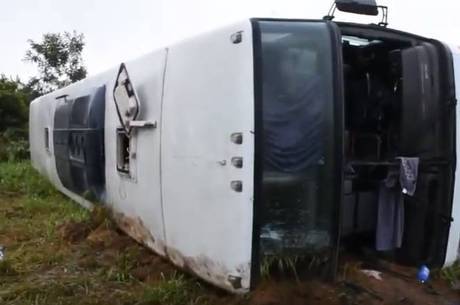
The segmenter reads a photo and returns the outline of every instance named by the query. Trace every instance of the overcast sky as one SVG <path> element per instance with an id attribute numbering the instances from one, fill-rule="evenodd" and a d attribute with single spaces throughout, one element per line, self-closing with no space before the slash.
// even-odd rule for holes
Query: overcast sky
<path id="1" fill-rule="evenodd" d="M 83 56 L 90 75 L 103 71 L 128 59 L 134 58 L 166 44 L 204 31 L 248 17 L 289 17 L 318 19 L 326 14 L 332 2 L 330 0 L 124 0 L 14 0 L 4 1 L 0 15 L 0 72 L 10 76 L 20 76 L 23 81 L 36 73 L 35 67 L 22 61 L 27 45 L 27 39 L 39 40 L 42 34 L 47 32 L 76 31 L 84 33 L 86 45 Z M 389 19 L 390 27 L 438 39 L 455 44 L 460 45 L 460 18 L 457 10 L 460 6 L 457 0 L 380 0 L 378 4 L 389 5 Z M 364 17 L 338 12 L 337 20 L 373 22 L 379 20 L 373 17 Z"/>

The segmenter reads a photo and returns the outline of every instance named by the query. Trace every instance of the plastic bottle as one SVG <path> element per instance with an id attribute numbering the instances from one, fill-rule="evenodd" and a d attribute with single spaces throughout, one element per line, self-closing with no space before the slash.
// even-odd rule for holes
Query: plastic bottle
<path id="1" fill-rule="evenodd" d="M 428 267 L 426 265 L 422 265 L 419 269 L 417 275 L 417 279 L 422 283 L 424 283 L 429 280 L 430 271 Z"/>

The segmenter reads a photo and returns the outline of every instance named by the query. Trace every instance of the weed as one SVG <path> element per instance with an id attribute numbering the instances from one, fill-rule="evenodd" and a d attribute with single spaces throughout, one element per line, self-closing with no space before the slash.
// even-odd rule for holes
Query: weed
<path id="1" fill-rule="evenodd" d="M 4 132 L 0 134 L 0 161 L 7 161 L 12 162 L 17 161 L 24 160 L 28 159 L 30 155 L 29 151 L 28 132 L 27 130 L 14 128 L 9 128 Z"/>
<path id="2" fill-rule="evenodd" d="M 21 139 L 16 139 L 18 140 L 11 141 L 7 144 L 5 149 L 6 159 L 10 162 L 18 161 L 28 159 L 29 157 L 29 144 L 27 140 Z"/>
<path id="3" fill-rule="evenodd" d="M 90 215 L 89 216 L 89 220 L 91 228 L 95 229 L 96 228 L 103 224 L 107 229 L 116 227 L 112 221 L 111 217 L 110 216 L 110 212 L 105 207 L 99 206 L 95 206 L 91 211 Z"/>
<path id="4" fill-rule="evenodd" d="M 457 285 L 460 281 L 460 261 L 456 261 L 454 264 L 441 270 L 440 273 L 441 278 L 449 282 L 451 286 L 452 285 Z"/>
<path id="5" fill-rule="evenodd" d="M 360 271 L 362 268 L 362 262 L 345 262 L 347 263 L 343 264 L 342 269 L 341 280 L 348 280 L 354 278 L 355 275 L 360 273 Z"/>
<path id="6" fill-rule="evenodd" d="M 302 258 L 298 256 L 285 256 L 271 255 L 267 255 L 263 257 L 261 264 L 261 276 L 264 278 L 270 278 L 272 272 L 276 271 L 282 274 L 287 274 L 285 273 L 291 272 L 295 277 L 298 281 L 297 264 Z"/>
<path id="7" fill-rule="evenodd" d="M 127 282 L 133 279 L 131 272 L 136 265 L 136 262 L 132 255 L 128 252 L 118 253 L 114 266 L 110 268 L 107 272 L 107 278 L 109 281 L 122 282 Z"/>
<path id="8" fill-rule="evenodd" d="M 51 185 L 48 181 L 39 176 L 39 175 L 31 166 L 29 161 L 15 163 L 11 162 L 0 162 L 0 193 L 13 194 L 20 194 L 27 195 L 31 197 L 39 197 L 46 198 L 52 196 L 58 195 L 58 193 Z"/>
<path id="9" fill-rule="evenodd" d="M 184 274 L 179 274 L 175 272 L 167 279 L 162 273 L 162 281 L 158 284 L 152 287 L 150 286 L 146 287 L 143 299 L 139 304 L 146 305 L 179 305 L 194 304 L 198 301 L 197 290 L 200 286 L 197 283 L 185 278 Z"/>
<path id="10" fill-rule="evenodd" d="M 16 275 L 17 273 L 16 271 L 9 260 L 1 260 L 0 263 L 0 275 L 8 275 L 6 276 Z"/>
<path id="11" fill-rule="evenodd" d="M 109 268 L 106 273 L 106 278 L 108 281 L 112 281 L 122 283 L 127 282 L 133 279 L 130 273 L 119 269 L 115 267 L 111 267 L 113 268 Z"/>

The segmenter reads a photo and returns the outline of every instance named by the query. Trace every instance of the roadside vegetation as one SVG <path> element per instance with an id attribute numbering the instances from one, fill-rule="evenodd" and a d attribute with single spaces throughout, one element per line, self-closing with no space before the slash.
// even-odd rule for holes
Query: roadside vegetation
<path id="1" fill-rule="evenodd" d="M 73 30 L 73 32 L 44 33 L 39 41 L 27 40 L 28 48 L 25 52 L 24 60 L 37 68 L 37 74 L 25 81 L 16 76 L 5 76 L 0 70 L 0 161 L 18 161 L 26 159 L 29 155 L 28 148 L 28 128 L 29 106 L 33 99 L 49 92 L 63 87 L 86 77 L 87 71 L 83 61 L 82 52 L 85 46 L 84 35 Z"/>

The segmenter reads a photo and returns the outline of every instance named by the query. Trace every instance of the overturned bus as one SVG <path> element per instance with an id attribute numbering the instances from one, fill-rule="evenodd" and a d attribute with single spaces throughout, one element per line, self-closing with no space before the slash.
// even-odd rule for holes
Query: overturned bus
<path id="1" fill-rule="evenodd" d="M 460 87 L 460 51 L 435 40 L 391 29 L 386 26 L 333 22 L 331 17 L 319 20 L 250 19 L 164 48 L 36 99 L 30 106 L 30 146 L 33 166 L 62 192 L 84 206 L 103 205 L 112 211 L 115 220 L 126 233 L 182 269 L 228 291 L 243 293 L 256 285 L 262 260 L 268 256 L 317 257 L 318 267 L 334 275 L 340 254 L 363 248 L 376 257 L 385 257 L 399 264 L 441 266 L 452 264 L 457 258 L 460 235 L 460 180 L 456 178 L 458 91 Z"/>

